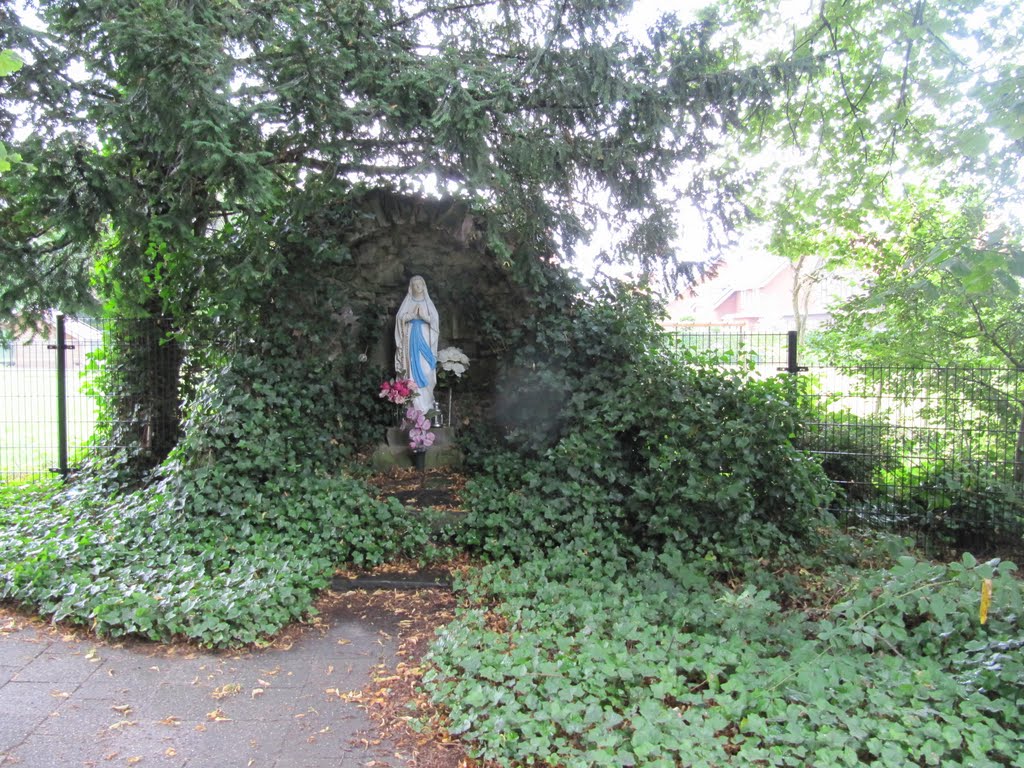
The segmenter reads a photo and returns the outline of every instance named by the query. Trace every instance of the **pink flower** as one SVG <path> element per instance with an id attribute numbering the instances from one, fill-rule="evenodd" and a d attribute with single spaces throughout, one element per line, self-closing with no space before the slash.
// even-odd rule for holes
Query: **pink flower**
<path id="1" fill-rule="evenodd" d="M 431 431 L 431 425 L 425 414 L 415 407 L 406 409 L 405 418 L 401 427 L 409 430 L 408 435 L 410 448 L 415 451 L 424 450 L 434 444 L 436 436 Z"/>
<path id="2" fill-rule="evenodd" d="M 397 405 L 402 405 L 406 404 L 414 398 L 417 390 L 414 381 L 407 379 L 397 379 L 383 382 L 380 388 L 379 397 Z"/>

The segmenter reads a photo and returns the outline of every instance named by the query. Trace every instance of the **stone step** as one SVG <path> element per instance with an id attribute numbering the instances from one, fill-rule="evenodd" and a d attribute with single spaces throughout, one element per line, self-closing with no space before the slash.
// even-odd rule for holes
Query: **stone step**
<path id="1" fill-rule="evenodd" d="M 451 589 L 452 584 L 450 575 L 446 572 L 437 570 L 426 570 L 421 572 L 406 574 L 361 575 L 354 578 L 335 576 L 332 580 L 330 588 L 335 591 L 368 590 L 382 590 Z"/>

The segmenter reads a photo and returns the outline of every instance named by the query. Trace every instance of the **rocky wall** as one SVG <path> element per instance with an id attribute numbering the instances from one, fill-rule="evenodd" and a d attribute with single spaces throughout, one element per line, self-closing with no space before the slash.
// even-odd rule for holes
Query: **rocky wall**
<path id="1" fill-rule="evenodd" d="M 493 404 L 496 375 L 503 355 L 508 352 L 508 333 L 520 323 L 527 306 L 521 289 L 512 280 L 507 270 L 486 247 L 478 222 L 462 203 L 421 199 L 387 192 L 374 192 L 364 197 L 355 223 L 342 236 L 351 259 L 334 277 L 343 283 L 352 306 L 339 319 L 339 333 L 346 324 L 368 324 L 376 329 L 374 344 L 365 350 L 370 363 L 393 375 L 394 319 L 412 276 L 422 275 L 440 318 L 439 349 L 456 345 L 468 355 L 472 364 L 464 381 L 457 382 L 452 400 L 453 426 L 467 425 L 470 420 L 487 417 Z M 447 406 L 447 388 L 439 384 L 436 395 Z"/>

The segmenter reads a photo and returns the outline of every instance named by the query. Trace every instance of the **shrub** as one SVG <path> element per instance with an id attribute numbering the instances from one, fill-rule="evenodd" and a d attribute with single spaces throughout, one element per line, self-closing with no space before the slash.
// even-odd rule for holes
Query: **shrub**
<path id="1" fill-rule="evenodd" d="M 818 466 L 791 445 L 796 422 L 782 382 L 754 380 L 740 372 L 728 372 L 695 356 L 681 357 L 665 351 L 647 303 L 628 293 L 581 306 L 555 333 L 548 318 L 542 338 L 555 345 L 561 368 L 543 370 L 527 390 L 532 398 L 542 386 L 565 386 L 558 424 L 522 425 L 510 433 L 508 450 L 483 462 L 466 491 L 467 514 L 462 543 L 496 556 L 507 554 L 520 557 L 570 543 L 578 549 L 608 553 L 630 548 L 658 549 L 669 543 L 680 545 L 719 532 L 734 534 L 752 526 L 775 529 L 779 538 L 805 536 L 819 508 L 828 501 L 828 489 Z"/>
<path id="2" fill-rule="evenodd" d="M 36 607 L 43 615 L 88 625 L 107 635 L 136 634 L 153 639 L 190 638 L 207 645 L 222 646 L 259 642 L 310 611 L 317 592 L 326 586 L 337 564 L 373 565 L 400 554 L 425 556 L 429 553 L 427 523 L 412 517 L 396 501 L 382 502 L 345 468 L 371 420 L 363 411 L 380 412 L 375 400 L 377 376 L 360 365 L 356 354 L 329 346 L 330 324 L 312 315 L 300 321 L 277 310 L 291 299 L 330 311 L 331 301 L 318 302 L 318 286 L 302 286 L 301 275 L 277 286 L 276 296 L 252 327 L 242 327 L 223 348 L 218 363 L 199 381 L 185 411 L 183 439 L 144 484 L 118 461 L 99 462 L 51 501 L 41 499 L 8 514 L 0 528 L 0 598 Z M 364 385 L 362 399 L 346 389 Z"/>

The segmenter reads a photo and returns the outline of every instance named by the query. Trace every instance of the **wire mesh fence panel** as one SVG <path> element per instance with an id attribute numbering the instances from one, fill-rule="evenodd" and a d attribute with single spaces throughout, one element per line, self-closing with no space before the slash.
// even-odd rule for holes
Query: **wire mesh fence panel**
<path id="1" fill-rule="evenodd" d="M 774 375 L 781 369 L 786 369 L 788 358 L 788 333 L 757 333 L 732 329 L 728 327 L 676 325 L 667 329 L 666 336 L 670 349 L 718 353 L 726 356 L 745 357 L 751 361 L 759 375 L 768 376 Z"/>
<path id="2" fill-rule="evenodd" d="M 0 361 L 0 481 L 19 482 L 47 476 L 57 468 L 59 452 L 58 407 L 58 355 L 56 325 L 50 324 L 37 332 L 8 337 L 3 345 L 5 352 Z M 64 361 L 66 377 L 65 402 L 67 447 L 70 457 L 80 455 L 93 432 L 96 421 L 96 402 L 88 392 L 88 381 L 92 374 L 89 363 L 90 355 L 101 346 L 101 333 L 95 325 L 69 319 L 66 326 Z"/>
<path id="3" fill-rule="evenodd" d="M 100 357 L 105 346 L 109 325 L 106 321 L 85 318 L 81 319 L 68 318 L 66 323 L 69 349 L 65 350 L 67 365 L 67 389 L 66 412 L 68 436 L 68 461 L 72 467 L 77 465 L 92 449 L 100 416 L 98 403 L 99 385 L 97 380 L 101 370 Z"/>
<path id="4" fill-rule="evenodd" d="M 1024 504 L 1022 500 L 1022 376 L 1012 369 L 942 368 L 812 368 L 804 387 L 811 415 L 800 441 L 807 450 L 820 455 L 824 469 L 843 491 L 834 511 L 849 525 L 868 524 L 915 536 L 919 543 L 935 549 L 969 549 L 977 553 L 1024 553 Z"/>
<path id="5" fill-rule="evenodd" d="M 61 469 L 61 455 L 72 470 L 90 455 L 102 455 L 127 449 L 144 453 L 160 440 L 176 441 L 180 405 L 176 380 L 181 351 L 157 321 L 96 321 L 92 318 L 58 318 L 63 327 L 65 382 L 62 413 L 66 423 L 61 429 L 58 402 L 58 321 L 43 323 L 40 331 L 6 338 L 0 368 L 0 482 L 20 482 L 39 478 Z M 100 410 L 97 397 L 99 389 L 118 394 L 117 405 Z M 61 452 L 60 432 L 66 437 Z"/>
<path id="6" fill-rule="evenodd" d="M 0 368 L 0 477 L 7 482 L 24 480 L 45 475 L 55 462 L 57 445 L 56 422 L 57 390 L 55 370 L 55 352 L 48 349 L 49 340 L 42 336 L 12 339 L 6 345 L 4 363 Z"/>
<path id="7" fill-rule="evenodd" d="M 840 492 L 832 510 L 847 526 L 867 525 L 913 536 L 920 545 L 936 550 L 970 549 L 976 553 L 1024 556 L 1024 461 L 1024 378 L 1018 370 L 968 367 L 927 368 L 903 367 L 804 367 L 798 364 L 795 334 L 761 334 L 720 327 L 677 326 L 666 330 L 670 348 L 722 353 L 724 361 L 738 353 L 751 359 L 758 376 L 776 375 L 781 371 L 799 371 L 799 387 L 806 411 L 803 431 L 795 437 L 802 448 L 818 456 Z"/>

